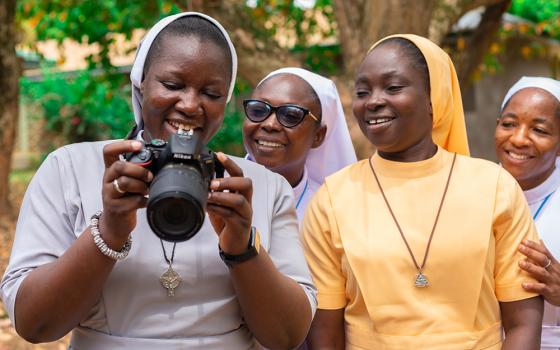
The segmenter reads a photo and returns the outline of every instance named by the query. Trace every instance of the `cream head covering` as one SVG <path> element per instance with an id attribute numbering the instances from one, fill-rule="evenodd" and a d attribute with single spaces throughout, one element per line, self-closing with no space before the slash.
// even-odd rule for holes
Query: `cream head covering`
<path id="1" fill-rule="evenodd" d="M 386 37 L 377 42 L 369 49 L 368 54 L 381 43 L 386 40 L 392 38 L 402 38 L 411 41 L 422 53 L 427 63 L 428 67 L 430 83 L 430 96 L 433 112 L 433 124 L 432 135 L 434 142 L 443 148 L 449 151 L 465 155 L 469 155 L 469 151 L 466 128 L 461 97 L 460 87 L 454 66 L 448 54 L 431 41 L 423 37 L 411 34 L 398 34 Z"/>
<path id="2" fill-rule="evenodd" d="M 501 110 L 503 110 L 505 106 L 512 96 L 520 90 L 527 88 L 539 88 L 544 90 L 552 94 L 560 103 L 560 81 L 554 79 L 542 77 L 530 77 L 524 76 L 511 87 L 507 93 L 503 101 L 501 106 Z"/>
<path id="3" fill-rule="evenodd" d="M 288 67 L 279 69 L 268 74 L 257 86 L 267 79 L 275 75 L 282 74 L 292 74 L 298 76 L 309 84 L 320 99 L 321 107 L 321 123 L 327 126 L 327 130 L 325 138 L 321 146 L 310 150 L 305 163 L 309 177 L 318 184 L 322 184 L 325 177 L 339 170 L 348 165 L 353 163 L 357 160 L 348 129 L 339 95 L 335 85 L 333 81 L 305 69 L 292 67 Z"/>
<path id="4" fill-rule="evenodd" d="M 189 16 L 196 16 L 207 20 L 217 27 L 221 31 L 227 42 L 231 53 L 232 65 L 231 81 L 229 87 L 227 101 L 231 99 L 235 83 L 237 70 L 237 57 L 235 49 L 229 35 L 219 22 L 207 15 L 196 12 L 185 12 L 166 17 L 162 19 L 158 22 L 150 29 L 141 42 L 138 47 L 135 60 L 130 75 L 132 86 L 132 102 L 136 125 L 142 127 L 142 109 L 143 95 L 140 88 L 143 77 L 143 73 L 145 61 L 150 48 L 157 36 L 165 27 L 178 18 Z"/>

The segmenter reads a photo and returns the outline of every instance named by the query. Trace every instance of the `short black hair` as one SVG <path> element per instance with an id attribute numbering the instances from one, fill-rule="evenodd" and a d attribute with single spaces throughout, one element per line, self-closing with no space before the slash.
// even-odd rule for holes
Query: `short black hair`
<path id="1" fill-rule="evenodd" d="M 208 40 L 217 45 L 224 53 L 230 63 L 232 60 L 232 56 L 228 42 L 224 35 L 217 26 L 205 18 L 198 16 L 184 16 L 175 20 L 168 25 L 157 35 L 150 48 L 146 57 L 143 70 L 144 77 L 154 59 L 160 54 L 162 38 L 173 35 L 185 37 L 188 36 L 193 36 L 203 40 Z M 229 68 L 231 78 L 231 64 Z"/>
<path id="2" fill-rule="evenodd" d="M 399 37 L 392 37 L 381 42 L 376 48 L 389 44 L 394 44 L 398 45 L 411 60 L 413 63 L 413 67 L 419 71 L 422 75 L 429 96 L 430 90 L 430 82 L 429 71 L 426 59 L 420 49 L 411 41 L 405 38 Z"/>

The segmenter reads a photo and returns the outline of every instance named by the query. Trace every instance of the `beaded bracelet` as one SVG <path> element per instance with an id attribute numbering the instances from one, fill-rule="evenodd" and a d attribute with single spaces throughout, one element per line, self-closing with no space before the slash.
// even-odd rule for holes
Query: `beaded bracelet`
<path id="1" fill-rule="evenodd" d="M 116 260 L 121 260 L 127 257 L 130 251 L 132 244 L 132 240 L 130 236 L 128 238 L 123 247 L 120 251 L 116 251 L 110 248 L 106 243 L 101 236 L 98 225 L 99 225 L 99 220 L 103 212 L 102 210 L 98 210 L 91 218 L 90 223 L 90 229 L 95 245 L 100 249 L 101 253 L 110 258 Z"/>

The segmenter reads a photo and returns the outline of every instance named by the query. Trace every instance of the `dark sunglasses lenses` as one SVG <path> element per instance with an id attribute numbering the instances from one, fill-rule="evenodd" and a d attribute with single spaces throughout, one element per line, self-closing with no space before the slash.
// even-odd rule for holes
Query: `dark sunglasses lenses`
<path id="1" fill-rule="evenodd" d="M 254 122 L 261 122 L 265 120 L 272 112 L 272 107 L 267 104 L 263 102 L 259 101 L 245 101 L 245 112 L 248 119 Z"/>
<path id="2" fill-rule="evenodd" d="M 277 109 L 276 116 L 281 124 L 287 127 L 293 127 L 297 125 L 302 121 L 305 116 L 306 112 L 300 108 L 293 106 L 282 106 Z"/>
<path id="3" fill-rule="evenodd" d="M 276 117 L 280 124 L 286 127 L 293 127 L 299 124 L 305 116 L 307 112 L 303 109 L 296 106 L 284 105 L 276 108 Z M 262 122 L 273 113 L 273 107 L 262 101 L 246 101 L 245 106 L 245 111 L 248 119 L 254 122 Z"/>

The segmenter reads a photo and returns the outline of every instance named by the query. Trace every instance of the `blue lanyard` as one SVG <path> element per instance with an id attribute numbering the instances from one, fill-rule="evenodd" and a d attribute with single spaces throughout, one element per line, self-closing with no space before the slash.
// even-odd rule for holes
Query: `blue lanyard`
<path id="1" fill-rule="evenodd" d="M 295 207 L 297 210 L 303 198 L 308 186 L 308 180 L 307 178 L 304 189 L 298 200 L 297 204 L 296 205 Z"/>
<path id="2" fill-rule="evenodd" d="M 542 203 L 540 205 L 537 210 L 533 216 L 533 220 L 537 220 L 536 219 L 541 211 L 548 200 L 552 195 L 556 191 L 553 191 L 553 192 L 546 196 Z"/>

